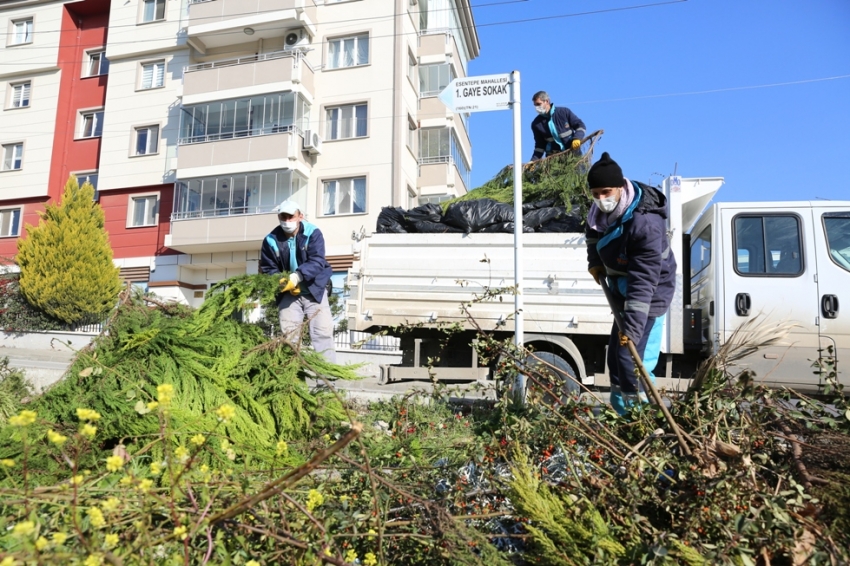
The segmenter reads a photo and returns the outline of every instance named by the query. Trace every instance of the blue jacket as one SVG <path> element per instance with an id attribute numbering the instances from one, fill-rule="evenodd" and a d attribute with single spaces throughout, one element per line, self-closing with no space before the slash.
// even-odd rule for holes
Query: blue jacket
<path id="1" fill-rule="evenodd" d="M 532 161 L 542 158 L 544 154 L 551 155 L 570 149 L 571 141 L 575 139 L 582 140 L 585 136 L 585 125 L 568 107 L 557 107 L 553 105 L 548 113 L 537 116 L 533 121 L 531 127 L 534 136 L 535 146 Z"/>
<path id="2" fill-rule="evenodd" d="M 601 233 L 587 226 L 586 235 L 589 268 L 604 265 L 614 295 L 623 300 L 617 307 L 622 312 L 625 327 L 623 331 L 633 342 L 640 342 L 648 316 L 657 317 L 665 314 L 671 304 L 675 289 L 676 261 L 670 248 L 666 229 L 667 207 L 666 198 L 658 189 L 632 181 L 636 194 L 632 203 L 618 220 Z"/>
<path id="3" fill-rule="evenodd" d="M 295 237 L 296 249 L 297 272 L 310 293 L 317 302 L 321 302 L 326 290 L 326 286 L 332 275 L 332 269 L 325 256 L 325 242 L 321 232 L 315 225 L 301 220 L 299 230 Z M 264 239 L 261 249 L 259 268 L 262 273 L 273 274 L 284 272 L 291 272 L 288 238 L 279 225 Z"/>

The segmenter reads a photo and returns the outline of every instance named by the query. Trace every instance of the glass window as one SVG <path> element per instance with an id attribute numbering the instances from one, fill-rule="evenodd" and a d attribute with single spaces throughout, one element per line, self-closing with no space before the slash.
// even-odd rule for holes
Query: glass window
<path id="1" fill-rule="evenodd" d="M 333 39 L 328 41 L 328 68 L 333 69 L 365 65 L 369 63 L 369 38 L 368 33 L 349 37 Z"/>
<path id="2" fill-rule="evenodd" d="M 333 215 L 363 213 L 366 211 L 366 177 L 357 177 L 325 181 L 323 185 L 322 206 L 322 214 L 328 216 Z"/>
<path id="3" fill-rule="evenodd" d="M 690 274 L 692 278 L 704 270 L 711 263 L 711 240 L 712 234 L 711 229 L 711 225 L 707 226 L 691 244 L 690 259 L 691 264 L 690 269 Z"/>
<path id="4" fill-rule="evenodd" d="M 784 276 L 798 276 L 803 271 L 801 234 L 799 220 L 796 216 L 771 215 L 757 216 L 744 215 L 734 218 L 734 234 L 736 249 L 735 270 L 742 275 L 767 276 L 773 275 Z"/>
<path id="5" fill-rule="evenodd" d="M 827 213 L 823 215 L 823 223 L 831 260 L 845 270 L 850 271 L 850 211 L 844 212 Z"/>
<path id="6" fill-rule="evenodd" d="M 102 135 L 104 112 L 100 111 L 85 112 L 81 114 L 81 121 L 80 138 L 86 138 L 99 137 Z"/>
<path id="7" fill-rule="evenodd" d="M 32 42 L 33 34 L 33 18 L 26 18 L 28 19 L 17 20 L 12 22 L 12 45 L 23 44 Z"/>
<path id="8" fill-rule="evenodd" d="M 146 226 L 152 226 L 156 224 L 156 220 L 158 200 L 158 195 L 150 195 L 146 196 L 134 197 L 131 199 L 133 211 L 131 215 L 133 227 Z"/>
<path id="9" fill-rule="evenodd" d="M 415 85 L 418 83 L 418 77 L 417 66 L 418 62 L 416 57 L 413 53 L 409 51 L 408 54 L 408 76 L 411 82 Z"/>
<path id="10" fill-rule="evenodd" d="M 9 144 L 3 145 L 3 171 L 18 170 L 22 168 L 23 143 L 15 143 L 13 144 Z"/>
<path id="11" fill-rule="evenodd" d="M 233 99 L 182 107 L 179 144 L 185 144 L 258 135 L 265 135 L 290 131 L 296 126 L 303 129 L 309 121 L 309 105 L 302 96 L 292 92 L 287 92 L 247 98 Z"/>
<path id="12" fill-rule="evenodd" d="M 101 50 L 87 53 L 88 58 L 85 77 L 89 77 L 108 74 L 109 62 L 105 55 L 105 51 Z"/>
<path id="13" fill-rule="evenodd" d="M 301 177 L 288 170 L 278 170 L 259 173 L 235 174 L 237 175 L 184 180 L 177 183 L 174 214 L 172 218 L 176 220 L 196 217 L 265 213 L 269 212 L 283 200 L 290 197 L 307 182 Z"/>
<path id="14" fill-rule="evenodd" d="M 30 103 L 31 82 L 24 82 L 11 85 L 12 89 L 11 108 L 17 108 L 28 107 Z"/>
<path id="15" fill-rule="evenodd" d="M 141 81 L 140 88 L 145 89 L 156 88 L 164 86 L 165 60 L 161 60 L 142 64 Z"/>
<path id="16" fill-rule="evenodd" d="M 93 188 L 97 189 L 98 175 L 97 171 L 90 173 L 78 173 L 76 174 L 78 181 L 81 186 L 87 182 L 91 184 Z"/>
<path id="17" fill-rule="evenodd" d="M 365 137 L 367 133 L 367 104 L 360 104 L 358 105 L 349 105 L 332 108 L 327 109 L 327 132 L 326 139 L 332 140 L 353 138 L 358 137 Z"/>
<path id="18" fill-rule="evenodd" d="M 0 237 L 10 237 L 19 235 L 20 222 L 21 212 L 21 208 L 12 208 L 10 209 L 4 209 L 0 210 Z"/>
<path id="19" fill-rule="evenodd" d="M 134 155 L 146 155 L 158 153 L 158 142 L 159 126 L 145 126 L 136 128 L 135 129 L 136 144 L 135 144 Z"/>
<path id="20" fill-rule="evenodd" d="M 424 65 L 420 66 L 419 74 L 420 96 L 434 96 L 440 93 L 455 77 L 454 70 L 450 64 L 432 64 L 430 65 Z"/>
<path id="21" fill-rule="evenodd" d="M 166 5 L 165 0 L 143 0 L 143 22 L 149 22 L 161 20 L 165 19 L 165 7 Z"/>

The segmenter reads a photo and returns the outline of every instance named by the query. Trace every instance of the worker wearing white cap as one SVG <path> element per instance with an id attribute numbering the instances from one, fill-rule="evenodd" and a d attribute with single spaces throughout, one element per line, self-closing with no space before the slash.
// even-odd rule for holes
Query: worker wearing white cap
<path id="1" fill-rule="evenodd" d="M 326 288 L 332 274 L 332 269 L 325 256 L 325 243 L 321 231 L 314 225 L 305 221 L 299 205 L 293 201 L 287 200 L 276 207 L 279 224 L 263 241 L 259 268 L 262 273 L 271 274 L 287 272 L 290 276 L 280 279 L 281 288 L 277 297 L 281 330 L 288 341 L 296 346 L 300 343 L 301 330 L 306 316 L 308 322 L 311 341 L 314 349 L 324 354 L 325 358 L 332 363 L 336 363 L 333 335 L 334 326 L 327 295 Z"/>

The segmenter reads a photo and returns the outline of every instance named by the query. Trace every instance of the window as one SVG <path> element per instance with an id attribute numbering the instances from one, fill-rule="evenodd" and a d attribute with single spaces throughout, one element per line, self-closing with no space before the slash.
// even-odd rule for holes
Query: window
<path id="1" fill-rule="evenodd" d="M 109 62 L 105 55 L 105 51 L 101 50 L 87 53 L 88 59 L 85 77 L 90 77 L 108 74 Z"/>
<path id="2" fill-rule="evenodd" d="M 327 122 L 327 129 L 326 140 L 333 140 L 363 137 L 367 135 L 367 104 L 359 104 L 357 105 L 348 105 L 332 108 L 328 108 L 326 112 Z"/>
<path id="3" fill-rule="evenodd" d="M 156 225 L 158 208 L 158 195 L 147 195 L 143 196 L 131 197 L 131 222 L 130 226 L 135 227 L 148 226 L 152 226 Z"/>
<path id="4" fill-rule="evenodd" d="M 11 87 L 11 97 L 10 106 L 13 108 L 18 108 L 29 107 L 30 103 L 31 82 L 22 82 L 24 83 L 12 84 Z"/>
<path id="5" fill-rule="evenodd" d="M 156 62 L 144 63 L 140 66 L 142 70 L 141 74 L 140 89 L 147 89 L 156 88 L 164 86 L 165 60 L 155 61 Z"/>
<path id="6" fill-rule="evenodd" d="M 419 150 L 420 164 L 439 163 L 454 163 L 467 186 L 469 186 L 469 167 L 466 159 L 461 150 L 455 131 L 451 128 L 431 128 L 429 129 L 420 129 Z"/>
<path id="7" fill-rule="evenodd" d="M 3 171 L 18 170 L 22 168 L 23 143 L 14 143 L 12 144 L 6 144 L 2 146 L 3 150 Z"/>
<path id="8" fill-rule="evenodd" d="M 158 146 L 159 126 L 145 126 L 135 128 L 135 142 L 134 155 L 140 156 L 154 154 L 158 153 Z"/>
<path id="9" fill-rule="evenodd" d="M 300 94 L 285 92 L 238 99 L 214 102 L 182 107 L 179 145 L 248 136 L 265 135 L 291 131 L 298 128 L 302 130 L 308 128 L 310 117 L 310 105 Z"/>
<path id="10" fill-rule="evenodd" d="M 416 151 L 416 145 L 418 126 L 417 122 L 413 118 L 412 116 L 408 115 L 408 127 L 407 146 L 415 155 Z"/>
<path id="11" fill-rule="evenodd" d="M 410 51 L 408 53 L 408 77 L 413 85 L 416 86 L 418 82 L 417 59 L 415 55 Z"/>
<path id="12" fill-rule="evenodd" d="M 80 138 L 87 138 L 100 137 L 102 134 L 104 113 L 101 109 L 100 111 L 81 112 Z"/>
<path id="13" fill-rule="evenodd" d="M 28 18 L 26 19 L 17 20 L 12 22 L 12 38 L 11 45 L 16 45 L 30 43 L 32 42 L 33 32 L 33 18 Z"/>
<path id="14" fill-rule="evenodd" d="M 346 214 L 365 213 L 366 187 L 366 177 L 361 177 L 323 181 L 322 214 L 328 216 Z"/>
<path id="15" fill-rule="evenodd" d="M 690 270 L 691 278 L 693 278 L 704 270 L 711 263 L 711 226 L 709 224 L 691 244 L 690 259 Z"/>
<path id="16" fill-rule="evenodd" d="M 444 194 L 442 195 L 435 195 L 423 196 L 419 197 L 418 202 L 420 206 L 427 204 L 438 204 L 456 198 L 452 195 L 448 194 Z"/>
<path id="17" fill-rule="evenodd" d="M 792 215 L 767 215 L 763 216 L 741 215 L 734 219 L 734 239 L 737 252 L 735 258 L 735 269 L 741 276 L 799 276 L 803 271 L 801 234 L 799 219 Z"/>
<path id="18" fill-rule="evenodd" d="M 142 22 L 148 22 L 159 21 L 165 19 L 165 8 L 166 4 L 165 0 L 143 0 L 143 5 Z"/>
<path id="19" fill-rule="evenodd" d="M 407 209 L 409 210 L 416 207 L 418 203 L 417 202 L 417 192 L 412 186 L 408 185 L 407 188 L 408 199 L 407 200 Z"/>
<path id="20" fill-rule="evenodd" d="M 214 177 L 181 180 L 177 183 L 174 210 L 171 220 L 216 216 L 266 213 L 271 211 L 282 201 L 291 199 L 301 203 L 306 203 L 306 179 L 299 174 L 288 170 L 273 170 L 260 173 L 247 173 Z"/>
<path id="21" fill-rule="evenodd" d="M 84 183 L 88 182 L 97 190 L 98 176 L 98 172 L 83 172 L 81 173 L 75 173 L 79 184 L 81 187 Z"/>
<path id="22" fill-rule="evenodd" d="M 369 40 L 368 33 L 349 37 L 333 39 L 328 41 L 329 48 L 328 55 L 328 68 L 334 69 L 364 65 L 368 64 L 369 60 Z"/>
<path id="23" fill-rule="evenodd" d="M 456 77 L 453 69 L 450 64 L 434 64 L 430 65 L 421 65 L 419 71 L 419 85 L 420 95 L 424 97 L 437 95 Z"/>
<path id="24" fill-rule="evenodd" d="M 850 271 L 850 211 L 846 212 L 834 212 L 823 214 L 823 223 L 831 260 L 845 270 Z"/>
<path id="25" fill-rule="evenodd" d="M 21 208 L 12 208 L 10 209 L 4 209 L 0 210 L 0 237 L 15 237 L 19 235 L 20 222 L 21 212 Z"/>

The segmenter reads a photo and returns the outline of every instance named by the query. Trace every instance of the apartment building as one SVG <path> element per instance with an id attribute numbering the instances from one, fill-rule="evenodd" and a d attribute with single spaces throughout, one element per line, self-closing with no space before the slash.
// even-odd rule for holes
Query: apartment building
<path id="1" fill-rule="evenodd" d="M 0 20 L 7 24 L 7 43 L 0 56 L 0 81 L 5 103 L 0 122 L 3 159 L 0 180 L 0 255 L 13 256 L 15 243 L 48 200 L 57 199 L 70 172 L 95 182 L 115 255 L 124 277 L 164 296 L 197 306 L 209 285 L 233 275 L 256 272 L 261 240 L 278 223 L 271 209 L 283 199 L 295 199 L 326 236 L 328 258 L 339 279 L 352 262 L 352 232 L 372 231 L 382 206 L 409 207 L 466 193 L 472 154 L 466 116 L 450 113 L 435 96 L 454 78 L 466 76 L 468 62 L 478 55 L 479 46 L 469 0 L 12 0 L 0 6 Z"/>

